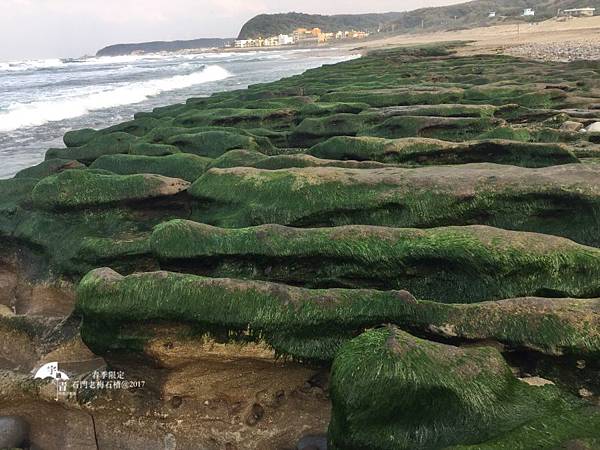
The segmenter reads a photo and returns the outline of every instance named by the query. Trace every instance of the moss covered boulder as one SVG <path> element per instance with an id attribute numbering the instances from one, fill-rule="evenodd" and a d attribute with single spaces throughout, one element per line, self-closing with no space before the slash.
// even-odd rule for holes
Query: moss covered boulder
<path id="1" fill-rule="evenodd" d="M 432 86 L 420 86 L 416 85 L 409 88 L 383 89 L 362 90 L 354 91 L 339 91 L 326 94 L 320 97 L 322 101 L 331 102 L 362 102 L 374 107 L 378 107 L 400 105 L 408 105 L 431 104 L 455 103 L 463 98 L 463 90 L 459 88 L 449 88 L 445 89 Z"/>
<path id="2" fill-rule="evenodd" d="M 445 166 L 411 169 L 391 168 L 375 169 L 305 168 L 270 171 L 250 168 L 211 169 L 195 182 L 189 191 L 192 196 L 209 202 L 210 208 L 202 212 L 203 222 L 226 227 L 240 227 L 269 223 L 299 226 L 323 226 L 360 224 L 423 228 L 436 226 L 482 224 L 517 230 L 542 232 L 567 237 L 583 244 L 598 246 L 600 241 L 597 233 L 600 203 L 600 180 L 598 169 L 592 165 L 574 164 L 535 169 L 489 164 L 467 164 L 459 167 Z"/>
<path id="3" fill-rule="evenodd" d="M 66 133 L 63 138 L 64 143 L 68 147 L 79 147 L 86 144 L 92 140 L 96 137 L 98 133 L 96 130 L 87 128 L 89 129 L 83 129 L 70 131 Z"/>
<path id="4" fill-rule="evenodd" d="M 532 386 L 516 378 L 498 351 L 490 347 L 461 348 L 419 339 L 392 326 L 366 332 L 344 346 L 335 358 L 332 370 L 331 393 L 333 404 L 332 418 L 329 429 L 329 443 L 332 449 L 348 450 L 371 449 L 392 450 L 461 448 L 498 449 L 518 448 L 555 449 L 577 439 L 597 441 L 600 437 L 600 412 L 592 406 L 562 392 L 554 385 Z"/>
<path id="5" fill-rule="evenodd" d="M 152 326 L 164 323 L 191 326 L 195 331 L 186 337 L 200 340 L 206 333 L 228 337 L 232 341 L 263 341 L 279 353 L 301 360 L 331 361 L 342 345 L 366 329 L 384 323 L 390 323 L 434 337 L 450 338 L 473 342 L 495 340 L 503 343 L 510 348 L 528 348 L 551 354 L 565 353 L 587 358 L 597 354 L 600 349 L 598 300 L 574 299 L 519 298 L 466 305 L 448 304 L 416 299 L 406 291 L 385 291 L 362 289 L 309 289 L 268 282 L 227 278 L 212 278 L 165 271 L 138 273 L 124 277 L 107 267 L 89 272 L 82 280 L 78 289 L 77 311 L 84 319 L 82 337 L 95 352 L 104 353 L 111 350 L 145 351 L 145 345 L 152 336 Z M 141 240 L 131 239 L 125 247 L 133 254 L 140 254 L 145 248 Z M 166 331 L 174 340 L 178 337 L 177 330 Z"/>
<path id="6" fill-rule="evenodd" d="M 42 178 L 65 170 L 86 168 L 86 166 L 78 161 L 66 159 L 51 159 L 38 163 L 40 164 L 21 170 L 14 177 L 21 178 Z"/>
<path id="7" fill-rule="evenodd" d="M 258 150 L 259 146 L 254 138 L 249 136 L 223 131 L 205 131 L 197 133 L 176 135 L 166 140 L 167 144 L 172 145 L 187 153 L 192 153 L 199 156 L 215 158 L 232 149 Z"/>
<path id="8" fill-rule="evenodd" d="M 362 136 L 364 137 L 338 136 L 316 145 L 309 150 L 310 154 L 320 158 L 344 160 L 348 159 L 361 161 L 370 160 L 410 166 L 438 165 L 443 164 L 460 164 L 485 162 L 516 165 L 526 167 L 541 167 L 579 162 L 579 160 L 568 147 L 558 144 L 529 143 L 501 140 L 470 141 L 457 143 L 427 138 L 412 138 L 390 139 Z"/>
<path id="9" fill-rule="evenodd" d="M 182 152 L 175 146 L 164 144 L 145 142 L 135 142 L 130 146 L 129 150 L 129 154 L 135 155 L 150 156 L 165 156 Z"/>
<path id="10" fill-rule="evenodd" d="M 76 147 L 61 149 L 49 149 L 46 153 L 46 160 L 51 159 L 73 159 L 85 163 L 90 163 L 101 156 L 109 154 L 129 153 L 130 148 L 133 142 L 137 140 L 136 136 L 123 132 L 115 132 L 107 134 L 100 134 L 95 137 L 80 147 Z"/>
<path id="11" fill-rule="evenodd" d="M 340 287 L 390 289 L 407 289 L 419 298 L 464 303 L 531 295 L 545 295 L 557 297 L 600 297 L 600 250 L 580 245 L 566 239 L 541 234 L 509 231 L 483 226 L 437 228 L 425 230 L 361 226 L 303 229 L 269 225 L 238 229 L 226 229 L 184 220 L 174 220 L 157 226 L 152 234 L 151 245 L 156 256 L 173 267 L 196 267 L 198 271 L 210 276 L 256 278 L 309 287 Z"/>
<path id="12" fill-rule="evenodd" d="M 174 195 L 187 189 L 189 183 L 181 179 L 171 178 L 150 174 L 126 175 L 115 175 L 105 171 L 100 172 L 89 170 L 68 170 L 59 174 L 47 177 L 38 182 L 31 194 L 34 205 L 41 208 L 59 208 L 82 207 L 137 200 Z"/>
<path id="13" fill-rule="evenodd" d="M 269 156 L 258 152 L 243 150 L 232 150 L 213 160 L 210 166 L 212 168 L 251 167 L 270 170 L 276 170 L 288 168 L 315 167 L 330 167 L 365 168 L 379 168 L 388 166 L 387 164 L 371 161 L 346 161 L 330 159 L 321 159 L 310 155 L 299 153 L 284 154 Z"/>
<path id="14" fill-rule="evenodd" d="M 118 155 L 106 155 L 99 158 L 89 166 L 93 169 L 103 169 L 118 174 L 123 175 L 142 174 L 142 173 L 163 175 L 167 177 L 178 178 L 191 182 L 200 177 L 212 161 L 212 159 L 185 153 L 178 153 L 166 156 L 149 156 L 122 154 Z"/>
<path id="15" fill-rule="evenodd" d="M 389 118 L 380 123 L 360 131 L 359 135 L 389 138 L 420 137 L 459 141 L 472 139 L 484 132 L 501 124 L 497 119 L 483 117 L 485 118 L 418 116 L 400 116 Z"/>
<path id="16" fill-rule="evenodd" d="M 377 116 L 374 114 L 360 114 L 340 113 L 324 117 L 308 118 L 304 119 L 292 132 L 288 138 L 292 146 L 305 147 L 313 145 L 332 136 L 354 136 L 377 121 Z"/>
<path id="17" fill-rule="evenodd" d="M 490 105 L 449 104 L 443 103 L 437 103 L 439 104 L 425 105 L 393 106 L 377 108 L 372 111 L 377 113 L 382 119 L 397 116 L 427 116 L 450 117 L 493 117 L 498 109 L 498 107 Z"/>
<path id="18" fill-rule="evenodd" d="M 294 121 L 296 114 L 296 110 L 289 108 L 285 109 L 231 108 L 216 108 L 214 109 L 193 109 L 177 116 L 173 123 L 174 125 L 187 127 L 210 126 L 235 126 L 243 128 L 250 128 L 263 127 L 275 128 L 288 125 Z"/>

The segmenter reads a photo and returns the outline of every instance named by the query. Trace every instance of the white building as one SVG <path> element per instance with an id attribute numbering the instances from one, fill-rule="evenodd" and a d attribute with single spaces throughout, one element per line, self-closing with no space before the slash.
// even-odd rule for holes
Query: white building
<path id="1" fill-rule="evenodd" d="M 596 9 L 591 7 L 587 7 L 585 8 L 580 8 L 566 9 L 562 11 L 562 14 L 571 17 L 579 17 L 594 16 L 595 12 Z"/>
<path id="2" fill-rule="evenodd" d="M 235 40 L 234 45 L 235 48 L 246 48 L 251 46 L 252 41 L 250 40 Z"/>
<path id="3" fill-rule="evenodd" d="M 534 16 L 535 14 L 535 12 L 533 8 L 527 8 L 523 10 L 523 12 L 522 16 Z"/>
<path id="4" fill-rule="evenodd" d="M 489 12 L 488 16 L 489 18 L 493 18 L 496 17 L 496 12 L 494 11 L 490 12 Z"/>
<path id="5" fill-rule="evenodd" d="M 290 45 L 294 43 L 294 40 L 292 36 L 285 34 L 281 34 L 277 36 L 278 41 L 278 45 Z"/>
<path id="6" fill-rule="evenodd" d="M 272 37 L 271 37 L 264 39 L 263 44 L 265 46 L 273 47 L 274 46 L 280 46 L 278 37 L 274 36 Z"/>

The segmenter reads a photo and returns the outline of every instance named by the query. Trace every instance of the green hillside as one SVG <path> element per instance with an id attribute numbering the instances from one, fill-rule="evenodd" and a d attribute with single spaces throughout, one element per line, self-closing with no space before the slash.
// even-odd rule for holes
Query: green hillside
<path id="1" fill-rule="evenodd" d="M 261 14 L 254 17 L 244 24 L 239 34 L 239 39 L 255 38 L 261 36 L 271 36 L 283 33 L 289 33 L 298 28 L 309 28 L 318 27 L 327 32 L 351 29 L 369 31 L 376 31 L 382 26 L 398 19 L 402 16 L 402 13 L 360 14 L 330 15 L 315 15 L 292 12 L 288 13 L 276 14 Z"/>
<path id="2" fill-rule="evenodd" d="M 291 33 L 294 29 L 318 27 L 327 32 L 352 29 L 374 32 L 379 30 L 385 32 L 408 32 L 423 29 L 446 29 L 469 28 L 500 23 L 506 21 L 522 20 L 535 21 L 545 20 L 557 15 L 559 9 L 565 9 L 583 7 L 595 7 L 600 10 L 600 0 L 591 0 L 583 2 L 579 0 L 477 0 L 449 6 L 424 8 L 405 12 L 394 12 L 379 14 L 334 15 L 312 15 L 293 12 L 281 14 L 262 14 L 254 17 L 244 24 L 239 34 L 239 39 L 244 39 L 276 35 L 280 33 Z M 534 17 L 521 18 L 524 8 L 532 8 L 536 11 Z M 490 11 L 496 11 L 496 18 L 488 18 Z"/>
<path id="3" fill-rule="evenodd" d="M 493 24 L 508 20 L 526 19 L 520 16 L 525 8 L 533 8 L 536 16 L 525 18 L 531 21 L 545 20 L 556 16 L 559 10 L 583 7 L 595 7 L 600 9 L 600 0 L 591 0 L 583 2 L 579 0 L 476 0 L 449 6 L 423 8 L 401 14 L 398 18 L 392 20 L 384 26 L 385 31 L 408 31 L 418 29 L 422 27 L 427 29 L 445 29 L 468 28 Z M 488 14 L 492 11 L 496 12 L 496 18 L 489 18 Z"/>

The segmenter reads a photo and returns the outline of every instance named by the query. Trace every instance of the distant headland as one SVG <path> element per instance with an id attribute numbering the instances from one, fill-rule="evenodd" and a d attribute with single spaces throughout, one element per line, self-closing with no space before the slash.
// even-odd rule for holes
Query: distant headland
<path id="1" fill-rule="evenodd" d="M 191 40 L 161 41 L 138 43 L 118 44 L 105 47 L 98 51 L 96 56 L 100 57 L 105 56 L 118 56 L 139 53 L 147 53 L 170 52 L 203 48 L 221 48 L 233 42 L 233 38 L 228 39 L 216 38 L 202 38 Z"/>

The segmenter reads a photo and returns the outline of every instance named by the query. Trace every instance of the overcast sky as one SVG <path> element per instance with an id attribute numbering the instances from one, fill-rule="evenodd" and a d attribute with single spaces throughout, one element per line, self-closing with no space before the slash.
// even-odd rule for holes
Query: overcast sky
<path id="1" fill-rule="evenodd" d="M 31 58 L 76 57 L 94 53 L 100 48 L 110 44 L 156 40 L 190 39 L 202 37 L 235 37 L 244 22 L 256 14 L 290 11 L 327 14 L 402 11 L 427 6 L 445 5 L 464 2 L 464 0 L 268 0 L 13 0 L 0 0 L 0 60 L 17 60 Z"/>

